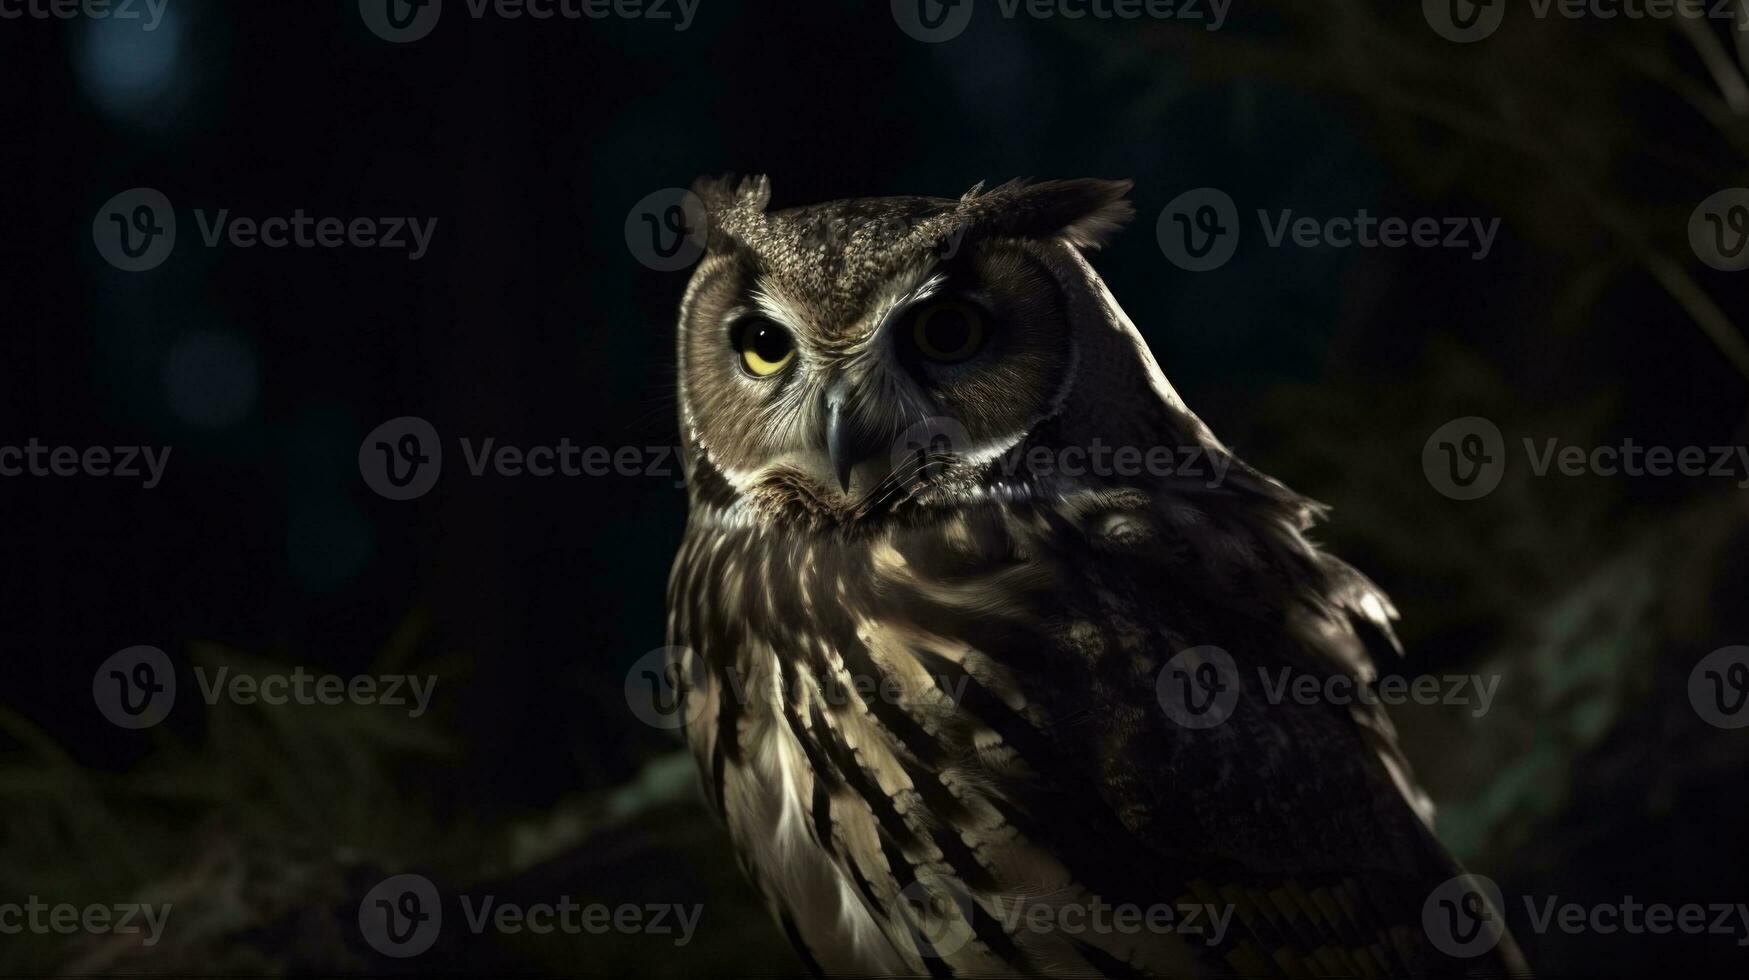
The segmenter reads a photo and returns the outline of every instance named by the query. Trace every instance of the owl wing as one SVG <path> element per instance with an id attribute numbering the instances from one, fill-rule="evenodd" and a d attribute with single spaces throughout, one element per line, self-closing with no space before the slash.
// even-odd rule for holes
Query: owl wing
<path id="1" fill-rule="evenodd" d="M 1422 910 L 1433 890 L 1462 872 L 1430 831 L 1427 797 L 1415 784 L 1387 716 L 1378 705 L 1336 695 L 1372 680 L 1374 656 L 1396 656 L 1390 602 L 1368 579 L 1305 541 L 1310 507 L 1271 481 L 1246 472 L 1215 499 L 1130 491 L 1094 491 L 1027 514 L 996 509 L 965 518 L 945 535 L 920 533 L 898 544 L 917 592 L 893 591 L 892 619 L 963 643 L 954 654 L 914 646 L 912 653 L 933 676 L 969 680 L 956 691 L 961 718 L 988 730 L 984 758 L 1001 790 L 1001 827 L 1023 842 L 993 861 L 1003 848 L 981 845 L 986 864 L 1011 869 L 991 894 L 1014 901 L 1014 869 L 1034 861 L 1032 896 L 1176 910 L 1182 926 L 1163 936 L 1086 933 L 1054 956 L 1103 973 L 1174 972 L 1185 958 L 1246 976 L 1498 974 L 1522 967 L 1508 935 L 1490 957 L 1460 962 L 1438 951 L 1423 931 Z M 1222 659 L 1216 685 L 1232 689 L 1217 723 L 1172 712 L 1162 674 Z M 949 619 L 942 609 L 969 604 L 982 615 Z M 967 838 L 987 843 L 1001 836 L 986 829 Z M 1183 920 L 1201 909 L 1202 930 Z"/>

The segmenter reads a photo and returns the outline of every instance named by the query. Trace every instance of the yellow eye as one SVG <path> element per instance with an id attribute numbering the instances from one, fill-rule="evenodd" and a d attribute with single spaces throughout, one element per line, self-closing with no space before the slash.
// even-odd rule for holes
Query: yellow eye
<path id="1" fill-rule="evenodd" d="M 734 344 L 739 351 L 745 370 L 757 377 L 768 377 L 781 370 L 794 358 L 793 340 L 785 329 L 769 320 L 761 318 L 750 318 L 738 322 L 735 327 Z"/>
<path id="2" fill-rule="evenodd" d="M 984 316 L 978 308 L 966 302 L 955 300 L 946 300 L 927 307 L 920 312 L 913 323 L 912 334 L 914 345 L 928 359 L 943 363 L 956 363 L 968 359 L 980 350 L 985 340 Z"/>

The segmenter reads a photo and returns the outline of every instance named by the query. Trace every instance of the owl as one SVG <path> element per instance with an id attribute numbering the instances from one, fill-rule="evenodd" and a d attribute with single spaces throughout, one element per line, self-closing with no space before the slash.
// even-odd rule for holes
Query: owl
<path id="1" fill-rule="evenodd" d="M 1370 699 L 1284 698 L 1272 678 L 1365 684 L 1377 658 L 1397 656 L 1393 605 L 1372 582 L 1307 539 L 1321 508 L 1237 459 L 1183 403 L 1087 258 L 1132 216 L 1126 180 L 1017 181 L 959 196 L 860 199 L 771 211 L 766 178 L 701 180 L 706 245 L 679 307 L 677 387 L 690 515 L 668 588 L 670 671 L 688 744 L 744 868 L 806 965 L 817 974 L 931 975 L 1284 976 L 1500 975 L 1524 969 L 1504 923 L 1431 832 L 1431 810 L 1380 707 Z M 1442 913 L 1478 913 L 1437 942 Z M 1457 946 L 1492 928 L 1478 956 Z"/>

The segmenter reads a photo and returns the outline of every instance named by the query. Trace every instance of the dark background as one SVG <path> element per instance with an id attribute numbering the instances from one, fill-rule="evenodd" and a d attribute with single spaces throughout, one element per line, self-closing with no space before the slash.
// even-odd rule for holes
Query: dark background
<path id="1" fill-rule="evenodd" d="M 383 968 L 346 935 L 362 887 L 395 870 L 549 900 L 705 902 L 699 938 L 684 949 L 647 935 L 465 945 L 440 962 L 569 973 L 795 969 L 702 806 L 676 739 L 635 720 L 622 693 L 627 668 L 663 642 L 663 588 L 685 514 L 677 477 L 469 477 L 456 440 L 641 447 L 674 445 L 672 324 L 686 272 L 651 272 L 625 246 L 626 215 L 644 195 L 722 171 L 770 173 L 776 207 L 865 194 L 940 194 L 1019 176 L 1134 177 L 1138 221 L 1094 261 L 1190 405 L 1244 457 L 1336 510 L 1322 537 L 1396 596 L 1414 671 L 1502 672 L 1497 708 L 1480 720 L 1453 706 L 1395 712 L 1454 851 L 1503 886 L 1519 938 L 1545 976 L 1742 967 L 1737 938 L 1532 934 L 1517 896 L 1676 903 L 1749 900 L 1744 733 L 1708 728 L 1687 703 L 1689 668 L 1712 649 L 1747 642 L 1745 497 L 1729 478 L 1533 477 L 1520 465 L 1484 500 L 1447 500 L 1423 476 L 1422 445 L 1448 419 L 1485 415 L 1507 438 L 1580 444 L 1740 445 L 1745 439 L 1744 279 L 1702 266 L 1686 244 L 1690 211 L 1714 191 L 1742 184 L 1749 123 L 1720 87 L 1743 77 L 1734 31 L 1654 21 L 1511 20 L 1487 42 L 1456 46 L 1433 33 L 1414 3 L 1236 1 L 1226 24 L 1002 19 L 988 0 L 958 39 L 926 45 L 903 34 L 884 3 L 702 4 L 689 31 L 640 20 L 475 20 L 454 0 L 429 38 L 397 46 L 368 31 L 354 2 L 296 5 L 173 0 L 157 32 L 118 22 L 2 21 L 0 443 L 174 446 L 164 484 L 89 478 L 0 478 L 0 902 L 30 894 L 109 903 L 175 894 L 180 917 L 211 928 L 155 950 L 0 937 L 0 970 L 171 973 Z M 1308 214 L 1501 217 L 1494 251 L 1270 248 L 1252 232 L 1225 268 L 1195 275 L 1165 261 L 1153 225 L 1168 200 L 1202 185 L 1223 188 L 1240 206 Z M 438 710 L 417 721 L 371 710 L 206 707 L 193 666 L 439 674 Z M 194 210 L 263 218 L 307 215 L 438 219 L 431 250 L 203 248 Z M 96 664 L 136 643 L 162 647 L 177 664 L 182 699 L 166 724 L 138 733 L 107 724 L 90 699 Z M 365 433 L 403 414 L 430 420 L 451 455 L 433 492 L 401 503 L 373 494 L 356 464 Z M 137 275 L 110 267 L 93 247 L 92 218 L 114 194 L 145 185 L 175 202 L 180 242 L 165 265 Z"/>

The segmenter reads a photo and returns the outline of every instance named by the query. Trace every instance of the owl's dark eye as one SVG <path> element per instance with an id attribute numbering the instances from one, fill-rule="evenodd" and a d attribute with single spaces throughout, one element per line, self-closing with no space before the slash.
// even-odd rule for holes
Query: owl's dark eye
<path id="1" fill-rule="evenodd" d="M 925 307 L 914 317 L 912 325 L 912 340 L 917 350 L 930 360 L 941 363 L 956 363 L 969 359 L 983 347 L 986 337 L 985 315 L 975 305 L 959 300 L 943 300 Z"/>
<path id="2" fill-rule="evenodd" d="M 754 377 L 768 377 L 778 372 L 790 362 L 794 355 L 793 339 L 787 330 L 767 318 L 751 317 L 738 320 L 731 329 L 731 342 L 739 353 L 745 370 Z"/>

